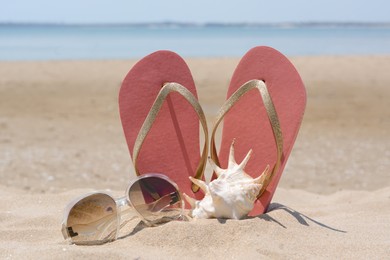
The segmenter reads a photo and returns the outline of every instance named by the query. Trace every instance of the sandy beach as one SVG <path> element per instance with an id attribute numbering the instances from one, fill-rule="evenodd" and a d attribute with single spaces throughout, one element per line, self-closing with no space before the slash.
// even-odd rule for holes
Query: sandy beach
<path id="1" fill-rule="evenodd" d="M 244 220 L 202 220 L 190 222 L 172 222 L 159 227 L 130 230 L 117 241 L 100 246 L 81 247 L 69 244 L 63 240 L 60 230 L 63 209 L 72 198 L 92 190 L 110 189 L 117 194 L 123 194 L 128 182 L 134 175 L 119 116 L 117 98 L 121 82 L 136 60 L 104 61 L 52 61 L 30 62 L 0 62 L 0 234 L 0 259 L 122 258 L 143 259 L 192 259 L 199 258 L 216 259 L 295 258 L 384 259 L 390 255 L 390 112 L 389 108 L 390 90 L 390 56 L 323 56 L 289 57 L 301 75 L 307 90 L 308 101 L 302 126 L 293 150 L 268 213 Z M 210 128 L 219 108 L 225 100 L 228 83 L 239 58 L 186 58 L 196 83 L 200 102 L 205 111 Z"/>

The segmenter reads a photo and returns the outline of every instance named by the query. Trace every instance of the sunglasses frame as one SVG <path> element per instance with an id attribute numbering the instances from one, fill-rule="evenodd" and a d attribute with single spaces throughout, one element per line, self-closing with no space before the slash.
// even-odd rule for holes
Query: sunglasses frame
<path id="1" fill-rule="evenodd" d="M 132 203 L 130 199 L 130 190 L 134 184 L 138 182 L 143 179 L 152 177 L 161 179 L 167 182 L 175 188 L 177 193 L 179 197 L 177 202 L 181 202 L 181 211 L 177 219 L 178 220 L 183 220 L 185 209 L 184 211 L 185 203 L 182 194 L 179 189 L 177 184 L 170 179 L 165 175 L 158 173 L 147 173 L 137 177 L 129 183 L 128 187 L 127 187 L 125 196 L 117 198 L 117 199 L 108 192 L 104 191 L 96 191 L 85 194 L 78 197 L 74 199 L 65 207 L 61 230 L 65 240 L 67 240 L 71 243 L 81 245 L 93 245 L 102 244 L 108 242 L 115 241 L 118 237 L 120 228 L 124 226 L 127 222 L 134 219 L 134 218 L 129 219 L 121 223 L 125 211 L 131 210 L 135 212 L 137 217 L 145 224 L 150 227 L 157 226 L 158 223 L 147 220 L 137 209 Z M 68 229 L 67 224 L 69 215 L 73 207 L 82 200 L 90 196 L 100 194 L 107 195 L 115 202 L 116 208 L 117 227 L 115 237 L 111 239 L 100 240 L 90 241 L 72 241 L 72 237 Z"/>

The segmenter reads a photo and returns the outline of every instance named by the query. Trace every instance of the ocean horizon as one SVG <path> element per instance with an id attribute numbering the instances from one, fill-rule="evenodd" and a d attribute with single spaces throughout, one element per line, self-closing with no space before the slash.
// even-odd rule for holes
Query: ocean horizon
<path id="1" fill-rule="evenodd" d="M 174 51 L 185 57 L 240 57 L 248 50 L 254 46 L 263 45 L 274 47 L 286 55 L 295 56 L 302 55 L 306 56 L 315 55 L 373 55 L 390 54 L 390 23 L 289 23 L 267 24 L 220 24 L 216 23 L 200 24 L 164 22 L 166 23 L 119 24 L 24 24 L 4 23 L 0 24 L 0 61 L 35 60 L 119 59 L 139 58 L 157 50 L 164 49 Z"/>

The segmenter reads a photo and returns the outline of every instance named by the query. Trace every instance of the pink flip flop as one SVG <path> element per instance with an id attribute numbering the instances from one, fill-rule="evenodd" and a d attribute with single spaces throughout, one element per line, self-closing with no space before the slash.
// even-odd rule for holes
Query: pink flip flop
<path id="1" fill-rule="evenodd" d="M 120 115 L 125 136 L 137 175 L 149 173 L 161 173 L 167 176 L 177 183 L 181 191 L 198 198 L 203 197 L 196 186 L 192 185 L 189 176 L 202 179 L 208 151 L 207 144 L 208 137 L 205 117 L 197 99 L 197 94 L 194 82 L 189 69 L 184 60 L 178 54 L 168 51 L 158 51 L 143 58 L 129 71 L 122 84 L 119 94 L 119 101 Z M 201 154 L 200 149 L 199 122 L 201 123 L 205 136 L 206 141 Z"/>
<path id="2" fill-rule="evenodd" d="M 270 178 L 264 186 L 253 209 L 248 215 L 252 216 L 264 213 L 269 205 L 289 156 L 299 130 L 303 116 L 306 103 L 306 93 L 304 85 L 297 71 L 288 59 L 281 53 L 269 47 L 254 47 L 242 58 L 233 75 L 227 95 L 227 100 L 221 109 L 211 135 L 211 157 L 217 165 L 226 168 L 229 155 L 229 147 L 235 139 L 235 155 L 237 161 L 241 161 L 251 148 L 253 151 L 252 156 L 244 170 L 253 177 L 258 177 L 269 164 L 272 170 Z M 214 137 L 217 127 L 223 118 L 224 121 L 220 151 L 218 155 L 215 146 Z"/>

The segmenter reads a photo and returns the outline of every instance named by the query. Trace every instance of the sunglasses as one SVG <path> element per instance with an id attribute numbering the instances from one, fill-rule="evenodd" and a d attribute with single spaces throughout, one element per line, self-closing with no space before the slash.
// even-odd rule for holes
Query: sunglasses
<path id="1" fill-rule="evenodd" d="M 124 226 L 131 220 L 137 217 L 141 219 L 147 226 L 153 226 L 173 220 L 179 220 L 183 219 L 184 205 L 181 195 L 176 184 L 166 176 L 161 174 L 144 174 L 133 181 L 128 187 L 125 196 L 117 199 L 104 192 L 96 192 L 88 194 L 74 200 L 65 208 L 64 217 L 62 224 L 62 231 L 64 238 L 72 243 L 82 245 L 91 245 L 100 244 L 116 240 L 118 236 L 120 228 Z"/>

